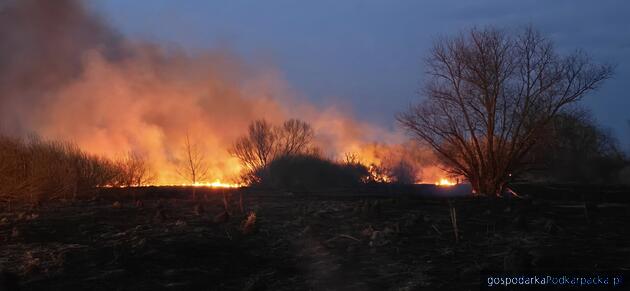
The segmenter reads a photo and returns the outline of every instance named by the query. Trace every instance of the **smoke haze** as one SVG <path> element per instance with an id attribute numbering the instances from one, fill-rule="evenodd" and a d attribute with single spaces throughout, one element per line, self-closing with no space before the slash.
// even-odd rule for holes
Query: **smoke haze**
<path id="1" fill-rule="evenodd" d="M 22 136 L 33 133 L 49 139 L 71 140 L 88 152 L 114 158 L 130 151 L 145 155 L 158 174 L 158 184 L 184 183 L 175 173 L 175 167 L 182 156 L 182 145 L 186 134 L 206 152 L 211 180 L 231 181 L 240 171 L 237 160 L 229 156 L 227 149 L 236 138 L 244 133 L 252 120 L 264 118 L 273 123 L 279 123 L 288 118 L 298 117 L 312 124 L 316 133 L 316 143 L 328 157 L 338 158 L 348 151 L 358 153 L 364 163 L 377 162 L 379 158 L 369 146 L 374 140 L 401 143 L 404 136 L 356 120 L 346 112 L 341 113 L 335 108 L 319 108 L 299 99 L 274 68 L 252 66 L 241 61 L 238 56 L 225 49 L 208 50 L 200 53 L 191 53 L 178 48 L 165 47 L 152 43 L 127 39 L 112 29 L 96 15 L 87 11 L 80 1 L 70 0 L 48 1 L 31 0 L 0 1 L 0 130 L 6 134 Z"/>

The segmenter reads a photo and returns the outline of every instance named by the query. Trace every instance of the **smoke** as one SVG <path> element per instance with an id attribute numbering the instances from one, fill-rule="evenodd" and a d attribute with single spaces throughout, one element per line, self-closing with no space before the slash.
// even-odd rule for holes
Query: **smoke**
<path id="1" fill-rule="evenodd" d="M 96 15 L 87 11 L 81 1 L 69 0 L 46 1 L 42 0 L 0 0 L 0 132 L 16 135 L 35 133 L 45 138 L 70 140 L 92 153 L 114 158 L 130 151 L 145 155 L 157 171 L 159 183 L 182 183 L 182 179 L 176 175 L 175 166 L 183 156 L 182 147 L 186 134 L 206 152 L 211 177 L 225 181 L 235 177 L 240 170 L 238 162 L 226 152 L 231 143 L 246 130 L 252 120 L 264 118 L 275 124 L 293 116 L 310 122 L 317 133 L 317 144 L 332 158 L 348 152 L 365 154 L 364 161 L 372 162 L 378 157 L 368 155 L 365 148 L 374 139 L 400 144 L 405 138 L 399 133 L 392 133 L 357 120 L 332 108 L 319 108 L 295 98 L 295 94 L 274 68 L 250 66 L 229 51 L 220 49 L 191 53 L 179 48 L 166 48 L 152 43 L 127 39 L 112 29 Z"/>
<path id="2" fill-rule="evenodd" d="M 66 1 L 0 0 L 0 88 L 1 92 L 0 101 L 5 130 L 28 127 L 24 115 L 47 105 L 47 101 L 54 101 L 54 91 L 73 81 L 82 74 L 82 54 L 91 50 L 99 51 L 103 57 L 113 60 L 125 51 L 121 48 L 121 39 L 117 34 L 102 24 L 94 15 L 88 14 L 78 2 Z"/>

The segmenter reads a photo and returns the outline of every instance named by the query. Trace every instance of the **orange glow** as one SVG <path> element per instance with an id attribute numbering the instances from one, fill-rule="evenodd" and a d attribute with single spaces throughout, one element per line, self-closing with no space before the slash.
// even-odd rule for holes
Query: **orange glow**
<path id="1" fill-rule="evenodd" d="M 243 185 L 225 182 L 237 180 L 242 171 L 239 161 L 229 154 L 229 149 L 238 138 L 246 134 L 250 123 L 263 118 L 274 125 L 290 118 L 299 118 L 311 124 L 316 134 L 313 145 L 321 150 L 321 156 L 341 161 L 346 153 L 356 153 L 358 163 L 368 166 L 374 179 L 381 182 L 395 182 L 396 176 L 390 172 L 404 160 L 414 167 L 407 180 L 434 181 L 445 174 L 431 166 L 436 163 L 430 150 L 421 148 L 415 143 L 408 141 L 404 132 L 372 124 L 354 116 L 351 109 L 342 104 L 311 103 L 282 76 L 282 71 L 263 60 L 250 63 L 228 48 L 207 49 L 191 52 L 137 39 L 112 38 L 116 33 L 105 22 L 93 21 L 92 15 L 74 6 L 75 1 L 69 1 L 72 21 L 54 22 L 54 33 L 39 24 L 37 17 L 30 17 L 27 23 L 16 17 L 15 22 L 27 28 L 20 38 L 8 38 L 10 48 L 19 47 L 23 39 L 36 43 L 52 44 L 36 50 L 23 52 L 29 62 L 9 63 L 7 80 L 24 80 L 27 87 L 9 82 L 2 98 L 19 110 L 7 120 L 20 126 L 7 128 L 11 132 L 33 132 L 44 139 L 71 141 L 90 154 L 116 160 L 131 151 L 145 157 L 156 186 L 189 186 L 231 188 Z M 192 186 L 178 171 L 188 158 L 183 148 L 188 137 L 203 155 L 209 178 Z M 57 20 L 44 6 L 15 1 L 17 10 Z M 66 34 L 78 24 L 91 37 L 86 39 L 69 38 Z M 37 62 L 38 58 L 51 55 L 60 56 L 44 66 Z M 326 96 L 331 100 L 345 100 L 344 96 Z M 11 22 L 17 14 L 5 19 Z M 115 43 L 107 43 L 108 39 L 116 39 Z"/>
<path id="2" fill-rule="evenodd" d="M 446 186 L 444 187 L 453 186 L 457 184 L 457 183 L 447 179 L 448 178 L 442 178 L 434 184 L 437 186 Z"/>
<path id="3" fill-rule="evenodd" d="M 218 179 L 213 182 L 199 182 L 192 185 L 192 186 L 197 187 L 202 187 L 221 188 L 237 188 L 242 186 L 243 185 L 232 183 L 228 183 L 222 182 Z"/>
<path id="4" fill-rule="evenodd" d="M 197 182 L 193 184 L 188 183 L 178 184 L 158 184 L 154 186 L 187 186 L 198 187 L 219 188 L 236 188 L 243 187 L 244 185 L 236 183 L 229 183 L 223 182 L 218 179 L 213 182 Z"/>

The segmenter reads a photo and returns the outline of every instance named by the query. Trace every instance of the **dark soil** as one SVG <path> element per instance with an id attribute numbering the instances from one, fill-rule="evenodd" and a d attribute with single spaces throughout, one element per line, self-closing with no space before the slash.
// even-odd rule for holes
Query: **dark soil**
<path id="1" fill-rule="evenodd" d="M 130 197 L 130 190 L 121 190 L 104 198 L 90 200 L 49 202 L 37 207 L 6 205 L 0 214 L 0 268 L 17 275 L 22 290 L 399 290 L 479 290 L 481 270 L 515 271 L 566 270 L 630 270 L 630 205 L 626 203 L 563 202 L 538 199 L 416 198 L 389 193 L 380 196 L 344 195 L 328 192 L 324 195 L 242 191 L 232 191 L 229 201 L 230 216 L 224 223 L 222 191 L 197 193 L 206 198 L 197 203 L 186 198 L 185 189 L 172 189 L 169 195 L 142 195 L 140 207 Z M 243 222 L 249 213 L 256 213 L 255 225 L 244 226 Z M 456 215 L 458 233 L 457 242 L 451 217 L 451 207 Z M 244 212 L 240 211 L 239 194 L 244 192 Z"/>

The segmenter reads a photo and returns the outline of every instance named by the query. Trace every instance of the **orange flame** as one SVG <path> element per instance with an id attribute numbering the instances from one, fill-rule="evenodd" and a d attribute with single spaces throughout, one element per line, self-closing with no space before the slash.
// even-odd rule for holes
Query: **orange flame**
<path id="1" fill-rule="evenodd" d="M 457 183 L 446 178 L 441 178 L 434 184 L 437 186 L 445 186 L 443 187 L 453 186 L 457 184 Z"/>
<path id="2" fill-rule="evenodd" d="M 193 184 L 189 183 L 175 184 L 161 184 L 159 183 L 154 186 L 187 186 L 198 187 L 219 188 L 237 188 L 245 186 L 243 184 L 233 183 L 222 182 L 222 181 L 218 179 L 212 182 L 197 182 Z"/>

